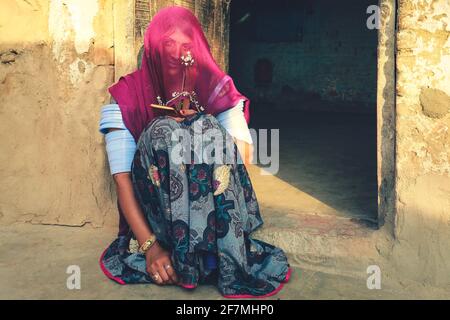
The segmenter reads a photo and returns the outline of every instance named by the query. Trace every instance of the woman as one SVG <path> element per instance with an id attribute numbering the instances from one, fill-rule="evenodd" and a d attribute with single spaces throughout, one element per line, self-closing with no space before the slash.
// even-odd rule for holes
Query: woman
<path id="1" fill-rule="evenodd" d="M 231 78 L 219 68 L 211 55 L 209 46 L 196 17 L 187 9 L 174 6 L 159 11 L 152 20 L 145 34 L 142 64 L 138 70 L 122 78 L 108 90 L 117 103 L 104 106 L 99 130 L 106 135 L 106 146 L 111 171 L 117 188 L 120 222 L 118 238 L 105 250 L 100 259 L 101 268 L 108 277 L 122 284 L 137 283 L 175 284 L 187 288 L 193 288 L 202 283 L 215 284 L 224 297 L 259 297 L 275 294 L 289 278 L 290 270 L 286 256 L 280 249 L 250 237 L 250 233 L 263 224 L 257 202 L 246 168 L 240 161 L 240 152 L 248 160 L 248 156 L 241 147 L 252 143 L 246 120 L 249 120 L 249 100 L 236 89 Z M 212 154 L 215 161 L 200 158 L 197 149 L 208 148 L 207 139 L 196 140 L 196 133 L 204 137 L 213 131 L 217 140 L 235 141 L 239 148 L 215 148 Z M 181 141 L 173 138 L 176 132 L 182 132 L 185 147 L 181 162 L 175 151 Z M 226 163 L 221 153 L 228 154 L 233 153 Z"/>

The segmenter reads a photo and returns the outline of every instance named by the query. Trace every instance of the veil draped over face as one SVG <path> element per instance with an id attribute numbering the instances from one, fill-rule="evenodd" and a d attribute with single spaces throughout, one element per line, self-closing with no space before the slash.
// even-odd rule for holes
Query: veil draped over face
<path id="1" fill-rule="evenodd" d="M 171 6 L 161 10 L 154 16 L 147 29 L 144 38 L 144 52 L 141 67 L 134 72 L 120 78 L 118 82 L 109 88 L 110 93 L 119 105 L 124 123 L 133 136 L 136 142 L 148 123 L 155 117 L 164 114 L 164 112 L 150 107 L 150 104 L 159 104 L 168 102 L 174 94 L 184 91 L 189 92 L 194 91 L 200 106 L 204 107 L 206 113 L 215 115 L 233 107 L 242 99 L 244 103 L 244 114 L 248 123 L 249 119 L 249 107 L 250 101 L 237 90 L 231 77 L 221 70 L 212 56 L 210 48 L 199 21 L 192 12 L 185 8 L 176 6 Z M 170 36 L 182 34 L 182 43 L 175 43 Z M 183 64 L 183 60 L 189 55 L 193 57 L 189 63 Z"/>

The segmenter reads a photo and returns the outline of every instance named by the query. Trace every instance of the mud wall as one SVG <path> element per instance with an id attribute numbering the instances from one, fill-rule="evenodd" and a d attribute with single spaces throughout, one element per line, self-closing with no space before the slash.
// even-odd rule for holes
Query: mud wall
<path id="1" fill-rule="evenodd" d="M 450 4 L 449 0 L 438 0 L 412 1 L 400 0 L 399 7 L 397 43 L 396 124 L 396 195 L 395 242 L 391 260 L 403 277 L 412 278 L 425 284 L 440 285 L 450 285 L 450 201 Z"/>
<path id="2" fill-rule="evenodd" d="M 113 0 L 58 0 L 46 1 L 40 0 L 18 1 L 2 1 L 0 15 L 0 91 L 1 109 L 0 124 L 2 128 L 0 163 L 0 224 L 8 224 L 16 221 L 51 224 L 83 225 L 89 223 L 96 226 L 103 225 L 105 215 L 111 211 L 113 194 L 107 175 L 106 161 L 103 149 L 103 139 L 97 132 L 99 108 L 108 98 L 106 90 L 113 80 L 114 71 L 113 60 Z"/>

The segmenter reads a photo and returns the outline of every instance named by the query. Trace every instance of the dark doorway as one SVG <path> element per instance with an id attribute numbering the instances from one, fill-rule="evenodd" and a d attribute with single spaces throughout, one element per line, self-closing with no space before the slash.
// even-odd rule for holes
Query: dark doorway
<path id="1" fill-rule="evenodd" d="M 231 2 L 230 31 L 230 75 L 234 78 L 237 88 L 251 99 L 251 128 L 280 128 L 280 164 L 277 177 L 319 201 L 334 209 L 333 213 L 342 216 L 359 219 L 376 224 L 377 216 L 376 111 L 377 31 L 368 29 L 365 22 L 369 16 L 365 11 L 374 1 L 360 0 L 333 1 L 323 0 L 241 0 Z M 313 212 L 317 208 L 302 208 L 303 203 L 298 201 L 299 210 Z"/>

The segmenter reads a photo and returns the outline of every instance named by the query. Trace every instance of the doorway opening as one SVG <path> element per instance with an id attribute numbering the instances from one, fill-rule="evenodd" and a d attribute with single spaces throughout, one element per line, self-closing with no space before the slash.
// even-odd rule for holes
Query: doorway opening
<path id="1" fill-rule="evenodd" d="M 376 29 L 372 30 L 367 27 L 367 7 L 374 3 L 367 0 L 349 0 L 334 2 L 323 0 L 241 0 L 230 3 L 230 47 L 229 72 L 239 90 L 251 99 L 251 128 L 279 128 L 279 170 L 268 187 L 260 187 L 262 194 L 257 194 L 264 204 L 275 208 L 279 205 L 294 212 L 330 215 L 361 221 L 366 225 L 376 228 L 378 224 L 377 145 L 377 57 L 378 35 Z M 285 192 L 285 197 L 271 198 L 270 192 L 277 192 L 278 185 L 284 189 L 287 183 L 297 191 Z"/>

